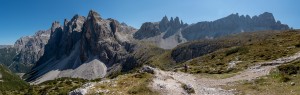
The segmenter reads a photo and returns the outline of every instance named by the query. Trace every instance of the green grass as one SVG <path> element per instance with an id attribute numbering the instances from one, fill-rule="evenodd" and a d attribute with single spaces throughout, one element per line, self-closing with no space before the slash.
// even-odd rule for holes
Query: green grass
<path id="1" fill-rule="evenodd" d="M 30 85 L 29 87 L 28 83 L 26 86 L 19 90 L 5 90 L 3 94 L 6 95 L 6 94 L 11 95 L 41 95 L 45 94 L 54 95 L 66 95 L 71 91 L 75 89 L 80 87 L 87 82 L 87 80 L 75 78 L 60 78 L 58 79 L 47 81 L 37 85 Z M 11 86 L 14 84 L 8 84 L 7 85 Z M 19 86 L 18 84 L 17 87 Z"/>
<path id="2" fill-rule="evenodd" d="M 0 73 L 2 74 L 2 78 L 0 78 L 0 80 L 4 80 L 1 82 L 0 83 L 0 95 L 1 93 L 4 94 L 11 94 L 9 93 L 14 92 L 23 91 L 21 90 L 25 89 L 29 87 L 29 84 L 24 81 L 18 76 L 14 74 L 9 70 L 3 66 L 1 64 L 0 66 Z"/>
<path id="3" fill-rule="evenodd" d="M 108 82 L 98 83 L 96 84 L 94 89 L 92 89 L 89 93 L 89 95 L 99 94 L 112 95 L 156 95 L 160 94 L 156 92 L 151 90 L 148 86 L 152 79 L 153 75 L 146 73 L 134 73 L 132 74 L 127 74 L 121 75 L 112 80 Z M 107 90 L 110 92 L 104 93 L 97 93 L 97 90 Z"/>
<path id="4" fill-rule="evenodd" d="M 170 69 L 174 68 L 179 65 L 180 64 L 178 64 L 172 59 L 170 54 L 171 52 L 172 51 L 168 50 L 163 53 L 159 55 L 153 56 L 155 57 L 150 58 L 149 62 L 145 63 L 147 64 L 154 67 L 159 68 L 163 70 L 172 70 Z"/>
<path id="5" fill-rule="evenodd" d="M 45 93 L 52 95 L 56 95 L 60 94 L 61 95 L 65 95 L 69 93 L 71 91 L 75 89 L 80 87 L 87 82 L 87 80 L 76 78 L 60 78 L 58 79 L 52 80 L 44 82 L 40 84 L 31 86 L 31 88 L 29 88 L 27 93 L 29 93 L 33 95 L 34 95 L 47 94 Z"/>

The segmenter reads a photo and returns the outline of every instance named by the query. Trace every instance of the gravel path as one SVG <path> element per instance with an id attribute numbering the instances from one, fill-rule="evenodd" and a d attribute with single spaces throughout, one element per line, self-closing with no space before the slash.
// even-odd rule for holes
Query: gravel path
<path id="1" fill-rule="evenodd" d="M 166 95 L 189 95 L 181 86 L 181 84 L 185 84 L 191 86 L 195 91 L 196 92 L 191 95 L 233 95 L 233 92 L 231 91 L 227 91 L 220 88 L 211 87 L 205 83 L 201 82 L 202 80 L 193 76 L 193 75 L 180 72 L 174 72 L 164 71 L 154 68 L 155 74 L 151 87 L 155 90 L 161 92 L 161 94 Z"/>

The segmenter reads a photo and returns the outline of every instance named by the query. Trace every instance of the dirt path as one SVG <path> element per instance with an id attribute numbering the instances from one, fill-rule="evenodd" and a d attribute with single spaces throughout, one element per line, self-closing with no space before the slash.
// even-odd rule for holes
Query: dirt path
<path id="1" fill-rule="evenodd" d="M 161 92 L 162 95 L 190 95 L 180 86 L 183 84 L 185 84 L 191 86 L 195 91 L 196 92 L 191 95 L 233 95 L 233 92 L 231 91 L 227 91 L 220 88 L 218 88 L 212 87 L 206 84 L 209 81 L 202 82 L 200 82 L 204 80 L 200 79 L 199 79 L 190 74 L 183 73 L 181 72 L 172 72 L 164 71 L 154 68 L 153 68 L 155 72 L 155 75 L 152 83 L 151 86 L 154 90 Z"/>
<path id="2" fill-rule="evenodd" d="M 255 66 L 251 67 L 232 77 L 223 79 L 217 79 L 201 78 L 197 78 L 193 75 L 180 72 L 174 72 L 164 71 L 154 68 L 153 69 L 155 72 L 155 76 L 151 85 L 150 86 L 155 90 L 160 92 L 164 95 L 188 95 L 188 93 L 181 87 L 181 83 L 182 84 L 190 85 L 193 89 L 194 87 L 195 93 L 191 95 L 232 95 L 235 93 L 232 91 L 227 91 L 220 88 L 217 86 L 223 85 L 242 80 L 252 80 L 262 76 L 268 75 L 271 70 L 282 64 L 290 62 L 296 60 L 300 58 L 300 52 L 299 52 L 295 54 L 295 55 L 287 57 L 280 58 L 275 60 L 266 62 L 262 62 Z"/>

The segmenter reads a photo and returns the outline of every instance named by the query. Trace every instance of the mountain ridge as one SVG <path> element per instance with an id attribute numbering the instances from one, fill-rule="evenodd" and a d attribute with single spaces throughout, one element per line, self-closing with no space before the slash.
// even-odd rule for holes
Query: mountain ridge
<path id="1" fill-rule="evenodd" d="M 171 49 L 178 45 L 179 44 L 189 41 L 203 39 L 211 39 L 232 34 L 243 32 L 248 32 L 266 30 L 284 30 L 289 29 L 289 26 L 285 24 L 281 24 L 281 22 L 280 21 L 276 21 L 272 13 L 266 12 L 262 13 L 262 14 L 251 17 L 249 15 L 243 16 L 245 15 L 239 15 L 238 13 L 229 15 L 225 17 L 218 19 L 214 21 L 204 21 L 188 25 L 189 24 L 183 24 L 182 19 L 180 22 L 178 17 L 175 18 L 175 21 L 171 16 L 171 18 L 170 22 L 167 17 L 168 16 L 164 16 L 161 21 L 157 22 L 147 22 L 143 24 L 137 33 L 134 34 L 134 38 L 141 40 L 154 42 L 155 43 L 160 47 L 166 49 Z M 171 43 L 165 43 L 166 40 Z M 176 37 L 171 37 L 174 36 Z"/>

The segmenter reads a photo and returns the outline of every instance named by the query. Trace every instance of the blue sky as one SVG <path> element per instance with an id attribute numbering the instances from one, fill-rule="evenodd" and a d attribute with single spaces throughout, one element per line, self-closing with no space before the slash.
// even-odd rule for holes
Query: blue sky
<path id="1" fill-rule="evenodd" d="M 49 29 L 53 21 L 58 21 L 62 22 L 65 18 L 70 19 L 76 14 L 87 16 L 89 10 L 95 10 L 104 18 L 114 18 L 121 22 L 124 22 L 138 29 L 143 22 L 149 22 L 159 21 L 165 15 L 174 17 L 177 16 L 185 22 L 189 24 L 204 21 L 212 21 L 226 16 L 233 13 L 238 13 L 241 15 L 247 14 L 251 16 L 260 14 L 264 12 L 271 12 L 277 20 L 279 20 L 283 23 L 295 28 L 300 28 L 300 24 L 296 24 L 300 21 L 300 11 L 298 6 L 300 2 L 299 0 L 0 0 L 0 44 L 14 44 L 15 41 L 22 36 L 33 35 L 36 31 Z"/>

